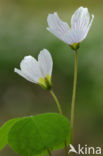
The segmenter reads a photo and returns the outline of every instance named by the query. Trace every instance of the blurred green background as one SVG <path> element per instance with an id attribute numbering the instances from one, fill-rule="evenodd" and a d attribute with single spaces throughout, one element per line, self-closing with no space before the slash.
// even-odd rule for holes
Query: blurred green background
<path id="1" fill-rule="evenodd" d="M 103 0 L 62 0 L 64 1 L 56 0 L 0 0 L 0 126 L 7 120 L 16 117 L 31 115 L 47 112 L 57 112 L 57 108 L 55 103 L 49 93 L 38 86 L 27 81 L 15 73 L 14 72 L 14 66 L 19 68 L 19 64 L 23 57 L 27 55 L 31 55 L 37 58 L 38 53 L 44 48 L 47 48 L 51 53 L 54 61 L 53 78 L 53 88 L 59 99 L 61 103 L 65 116 L 70 117 L 71 102 L 73 79 L 74 55 L 73 51 L 68 46 L 51 34 L 46 30 L 47 24 L 47 15 L 56 11 L 63 20 L 70 23 L 70 19 L 72 15 L 77 8 L 81 6 L 88 7 L 91 14 L 93 13 L 95 17 L 92 27 L 85 41 L 84 40 L 79 51 L 79 62 L 77 96 L 76 102 L 75 117 L 75 145 L 79 144 L 83 145 L 86 144 L 89 146 L 103 146 Z M 0 151 L 0 156 L 18 156 L 8 147 Z M 54 152 L 54 156 L 62 156 L 64 155 L 63 151 Z"/>

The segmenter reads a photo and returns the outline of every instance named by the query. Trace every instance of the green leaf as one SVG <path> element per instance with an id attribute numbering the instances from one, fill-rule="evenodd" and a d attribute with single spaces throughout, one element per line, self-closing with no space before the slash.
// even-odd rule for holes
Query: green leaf
<path id="1" fill-rule="evenodd" d="M 70 127 L 68 121 L 64 116 L 54 113 L 46 113 L 48 114 L 43 114 L 35 116 L 29 117 L 25 117 L 20 119 L 20 120 L 15 123 L 14 123 L 9 132 L 8 137 L 8 143 L 13 150 L 19 154 L 23 156 L 37 156 L 44 155 L 47 153 L 47 149 L 51 150 L 55 149 L 59 149 L 64 147 L 64 143 L 66 139 L 69 144 L 70 132 Z"/>
<path id="2" fill-rule="evenodd" d="M 19 118 L 15 118 L 15 119 L 10 120 L 5 123 L 0 129 L 0 150 L 4 148 L 4 147 L 8 142 L 8 134 L 10 129 L 13 125 L 15 122 L 19 120 Z"/>

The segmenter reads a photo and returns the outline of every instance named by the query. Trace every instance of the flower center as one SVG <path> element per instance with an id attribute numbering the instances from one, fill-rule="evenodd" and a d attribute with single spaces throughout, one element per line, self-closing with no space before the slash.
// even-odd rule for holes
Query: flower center
<path id="1" fill-rule="evenodd" d="M 40 78 L 39 81 L 39 85 L 44 88 L 48 90 L 51 89 L 52 84 L 51 83 L 51 77 L 52 76 L 48 75 L 44 78 Z"/>

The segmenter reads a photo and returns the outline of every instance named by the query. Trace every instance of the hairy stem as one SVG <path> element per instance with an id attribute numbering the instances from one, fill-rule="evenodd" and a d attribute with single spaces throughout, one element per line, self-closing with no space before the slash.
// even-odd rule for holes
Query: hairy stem
<path id="1" fill-rule="evenodd" d="M 73 90 L 72 100 L 71 111 L 71 145 L 73 141 L 73 137 L 74 125 L 74 114 L 75 106 L 76 92 L 77 81 L 77 77 L 78 63 L 78 54 L 76 50 L 75 53 L 75 59 L 74 72 L 74 77 Z"/>

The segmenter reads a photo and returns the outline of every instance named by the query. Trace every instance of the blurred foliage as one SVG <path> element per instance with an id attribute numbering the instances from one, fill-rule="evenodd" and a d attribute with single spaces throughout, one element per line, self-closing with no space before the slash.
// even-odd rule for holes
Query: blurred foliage
<path id="1" fill-rule="evenodd" d="M 16 117 L 47 112 L 56 112 L 57 110 L 56 106 L 54 102 L 48 92 L 42 89 L 38 86 L 29 82 L 28 82 L 13 72 L 14 67 L 19 67 L 20 60 L 26 55 L 31 55 L 37 58 L 39 51 L 46 47 L 51 53 L 54 61 L 53 78 L 53 86 L 54 90 L 61 102 L 62 107 L 65 114 L 67 116 L 70 118 L 70 113 L 72 90 L 73 76 L 74 56 L 73 52 L 67 45 L 60 41 L 46 30 L 47 24 L 46 20 L 48 13 L 52 12 L 57 11 L 62 19 L 70 24 L 70 20 L 71 16 L 76 9 L 81 5 L 89 8 L 90 13 L 95 14 L 95 18 L 91 29 L 85 41 L 84 40 L 79 51 L 78 83 L 77 92 L 77 96 L 75 122 L 75 144 L 82 143 L 80 144 L 97 145 L 102 145 L 103 131 L 103 87 L 103 25 L 102 18 L 103 10 L 102 8 L 103 4 L 103 0 L 62 0 L 64 1 L 56 0 L 8 0 L 0 0 L 0 74 L 0 115 L 1 121 L 0 125 L 5 121 L 12 118 L 12 117 Z M 15 156 L 15 153 L 7 148 L 0 152 L 0 156 Z M 60 152 L 58 155 L 63 155 L 60 150 Z"/>

